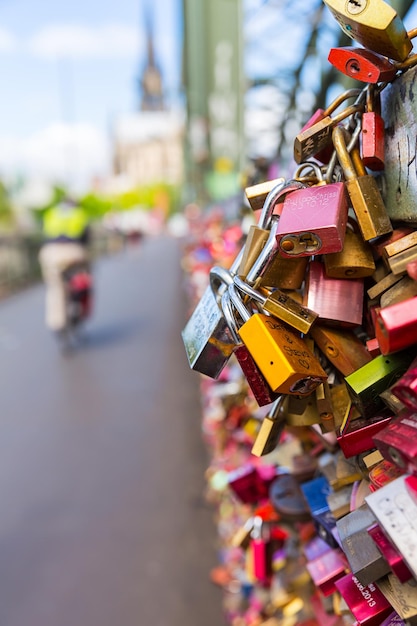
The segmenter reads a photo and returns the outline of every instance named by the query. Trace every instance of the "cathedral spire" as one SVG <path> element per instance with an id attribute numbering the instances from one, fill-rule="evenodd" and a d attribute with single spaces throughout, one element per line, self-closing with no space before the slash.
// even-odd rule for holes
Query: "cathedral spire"
<path id="1" fill-rule="evenodd" d="M 139 80 L 141 89 L 141 102 L 140 109 L 143 111 L 157 111 L 165 109 L 163 90 L 163 84 L 161 72 L 156 61 L 155 54 L 154 40 L 153 17 L 149 4 L 145 4 L 145 13 L 144 20 L 146 35 L 146 59 L 142 74 Z"/>

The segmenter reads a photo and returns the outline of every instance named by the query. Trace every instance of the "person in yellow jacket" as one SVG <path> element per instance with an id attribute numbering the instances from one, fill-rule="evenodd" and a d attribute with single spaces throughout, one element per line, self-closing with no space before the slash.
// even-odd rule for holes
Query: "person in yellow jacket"
<path id="1" fill-rule="evenodd" d="M 40 249 L 39 258 L 42 274 L 46 287 L 46 324 L 52 331 L 59 332 L 64 330 L 67 322 L 66 297 L 63 272 L 73 265 L 82 264 L 88 264 L 89 260 L 88 250 L 89 236 L 89 221 L 87 213 L 70 199 L 64 199 L 45 213 L 43 224 L 44 243 Z"/>

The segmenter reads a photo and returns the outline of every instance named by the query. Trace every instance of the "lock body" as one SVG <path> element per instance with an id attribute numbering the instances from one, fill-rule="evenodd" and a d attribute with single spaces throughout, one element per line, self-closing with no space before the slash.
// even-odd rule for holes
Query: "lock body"
<path id="1" fill-rule="evenodd" d="M 321 367 L 318 361 L 308 349 L 302 339 L 288 327 L 271 316 L 259 313 L 252 316 L 239 330 L 239 335 L 249 350 L 272 390 L 281 393 L 310 394 L 322 382 L 327 379 L 327 375 Z"/>
<path id="2" fill-rule="evenodd" d="M 324 264 L 319 261 L 314 261 L 309 262 L 309 268 L 306 288 L 304 296 L 304 305 L 318 314 L 321 321 L 331 324 L 339 324 L 347 326 L 352 326 L 361 325 L 363 316 L 363 300 L 364 290 L 363 279 L 344 279 L 330 278 L 325 275 Z"/>
<path id="3" fill-rule="evenodd" d="M 325 272 L 328 277 L 335 278 L 363 278 L 372 275 L 376 269 L 371 246 L 361 237 L 360 233 L 348 227 L 346 231 L 343 248 L 340 252 L 331 253 L 324 256 Z"/>
<path id="4" fill-rule="evenodd" d="M 414 411 L 417 411 L 417 358 L 410 366 L 410 367 L 406 372 L 392 387 L 392 392 L 405 406 Z"/>
<path id="5" fill-rule="evenodd" d="M 182 337 L 190 367 L 194 370 L 211 378 L 217 378 L 228 361 L 235 347 L 230 331 L 223 316 L 210 286 L 208 286 L 182 332 Z"/>
<path id="6" fill-rule="evenodd" d="M 366 170 L 360 157 L 358 150 L 354 148 L 349 156 L 347 149 L 344 129 L 337 127 L 333 130 L 333 141 L 339 161 L 346 179 L 346 187 L 360 230 L 365 241 L 390 233 L 393 229 L 392 225 L 385 208 L 384 203 L 375 179 L 372 175 L 366 174 Z"/>
<path id="7" fill-rule="evenodd" d="M 373 84 L 385 81 L 389 82 L 396 76 L 397 69 L 389 59 L 370 50 L 356 47 L 341 47 L 339 48 L 331 48 L 328 57 L 328 61 L 341 72 L 354 79 L 363 82 Z"/>
<path id="8" fill-rule="evenodd" d="M 417 343 L 417 296 L 415 297 L 377 310 L 375 331 L 381 352 L 385 355 L 402 350 Z"/>
<path id="9" fill-rule="evenodd" d="M 264 377 L 253 359 L 246 346 L 242 344 L 235 349 L 234 354 L 240 366 L 248 384 L 258 405 L 261 406 L 267 405 L 277 399 L 278 394 L 272 391 Z"/>
<path id="10" fill-rule="evenodd" d="M 377 433 L 374 438 L 374 442 L 386 460 L 398 467 L 404 472 L 413 473 L 417 471 L 417 415 L 411 411 L 407 411 L 392 421 L 382 430 Z"/>
<path id="11" fill-rule="evenodd" d="M 362 110 L 362 105 L 354 105 L 349 106 L 338 114 L 332 118 L 328 115 L 324 117 L 317 122 L 298 134 L 294 141 L 294 161 L 299 164 L 307 160 L 310 156 L 314 156 L 330 145 L 332 140 L 332 131 L 337 124 L 346 118 Z"/>
<path id="12" fill-rule="evenodd" d="M 393 417 L 391 413 L 381 413 L 368 418 L 362 417 L 352 420 L 343 433 L 339 433 L 337 437 L 337 442 L 346 458 L 350 458 L 371 450 L 375 448 L 374 437 L 377 433 L 388 425 Z"/>
<path id="13" fill-rule="evenodd" d="M 342 331 L 336 328 L 330 327 L 323 324 L 316 324 L 311 331 L 311 335 L 317 345 L 321 351 L 337 370 L 345 376 L 347 376 L 372 360 L 372 358 L 367 349 L 355 334 L 347 329 Z"/>
<path id="14" fill-rule="evenodd" d="M 374 171 L 380 171 L 384 169 L 385 163 L 385 141 L 384 136 L 385 134 L 384 121 L 380 114 L 375 111 L 368 111 L 363 113 L 362 118 L 362 156 L 363 165 L 368 168 Z"/>
<path id="15" fill-rule="evenodd" d="M 408 368 L 411 362 L 411 356 L 407 353 L 398 353 L 387 356 L 381 355 L 376 357 L 370 362 L 348 376 L 345 379 L 352 401 L 355 405 L 362 416 L 367 417 L 373 415 L 384 406 L 380 394 L 396 382 L 396 380 L 402 376 Z"/>
<path id="16" fill-rule="evenodd" d="M 343 183 L 334 183 L 334 184 L 315 186 L 295 191 L 287 195 L 277 230 L 277 239 L 279 247 L 279 254 L 284 257 L 301 256 L 310 256 L 316 254 L 325 254 L 342 251 L 346 228 L 348 207 Z"/>
<path id="17" fill-rule="evenodd" d="M 401 19 L 390 5 L 382 0 L 323 0 L 330 10 L 346 35 L 362 44 L 364 47 L 396 61 L 404 61 L 413 47 Z"/>
<path id="18" fill-rule="evenodd" d="M 285 422 L 280 409 L 281 405 L 281 401 L 276 401 L 268 414 L 264 417 L 260 428 L 257 434 L 256 439 L 253 445 L 251 452 L 255 456 L 260 457 L 270 453 L 277 447 L 285 426 Z"/>

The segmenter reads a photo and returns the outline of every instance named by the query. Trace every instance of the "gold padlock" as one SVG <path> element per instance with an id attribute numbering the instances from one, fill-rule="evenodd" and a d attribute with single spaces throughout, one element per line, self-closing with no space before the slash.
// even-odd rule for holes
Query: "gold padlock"
<path id="1" fill-rule="evenodd" d="M 348 117 L 352 116 L 364 109 L 364 104 L 353 104 L 348 107 L 333 117 L 328 116 L 308 128 L 297 135 L 294 141 L 294 161 L 299 164 L 311 156 L 313 156 L 331 143 L 332 137 L 332 130 L 340 122 Z"/>
<path id="2" fill-rule="evenodd" d="M 366 48 L 398 61 L 404 61 L 412 49 L 412 44 L 402 21 L 395 10 L 383 0 L 323 0 L 347 36 L 362 44 Z"/>
<path id="3" fill-rule="evenodd" d="M 297 427 L 311 426 L 315 424 L 320 424 L 321 420 L 317 405 L 316 396 L 314 394 L 303 398 L 296 398 L 292 396 L 286 396 L 283 402 L 282 410 L 287 424 L 288 426 Z"/>
<path id="4" fill-rule="evenodd" d="M 363 238 L 367 241 L 385 234 L 390 233 L 393 229 L 380 192 L 374 177 L 367 174 L 360 157 L 358 148 L 353 148 L 350 156 L 346 144 L 346 130 L 340 126 L 333 129 L 332 137 L 335 149 L 346 180 L 346 186 Z"/>
<path id="5" fill-rule="evenodd" d="M 285 184 L 285 179 L 281 177 L 281 178 L 271 180 L 256 184 L 249 187 L 245 188 L 245 194 L 247 198 L 251 208 L 255 211 L 260 210 L 263 208 L 265 201 L 270 192 L 279 185 Z"/>
<path id="6" fill-rule="evenodd" d="M 278 289 L 271 292 L 266 296 L 249 285 L 237 276 L 234 276 L 234 283 L 241 292 L 260 304 L 262 310 L 268 313 L 304 334 L 308 333 L 318 316 L 315 312 L 305 307 L 297 301 L 292 299 L 290 296 Z"/>
<path id="7" fill-rule="evenodd" d="M 380 302 L 381 309 L 382 308 L 407 300 L 416 296 L 417 294 L 417 282 L 408 276 L 403 276 L 401 279 L 381 295 Z"/>
<path id="8" fill-rule="evenodd" d="M 280 396 L 272 405 L 267 415 L 264 417 L 251 451 L 253 455 L 260 457 L 270 453 L 277 447 L 285 426 L 285 422 L 281 410 L 283 400 L 283 396 Z"/>
<path id="9" fill-rule="evenodd" d="M 324 255 L 324 260 L 326 275 L 335 278 L 357 278 L 371 276 L 375 270 L 375 264 L 370 244 L 363 239 L 359 231 L 357 222 L 349 217 L 345 236 L 343 248 L 341 252 L 331 253 Z"/>

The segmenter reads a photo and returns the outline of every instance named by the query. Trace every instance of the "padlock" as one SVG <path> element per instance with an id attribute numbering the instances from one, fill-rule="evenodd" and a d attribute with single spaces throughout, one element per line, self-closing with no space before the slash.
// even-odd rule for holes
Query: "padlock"
<path id="1" fill-rule="evenodd" d="M 288 522 L 303 521 L 307 521 L 311 519 L 311 515 L 309 509 L 305 500 L 299 484 L 295 477 L 290 474 L 286 474 L 282 473 L 276 477 L 270 486 L 269 493 L 270 500 L 275 509 L 282 519 Z"/>
<path id="2" fill-rule="evenodd" d="M 315 393 L 316 395 L 316 403 L 323 432 L 330 432 L 335 430 L 335 420 L 331 394 L 329 383 L 326 380 L 322 385 L 318 386 Z"/>
<path id="3" fill-rule="evenodd" d="M 349 117 L 354 115 L 359 112 L 362 112 L 364 108 L 363 104 L 353 104 L 348 107 L 333 117 L 327 116 L 325 117 L 297 135 L 294 141 L 294 159 L 296 163 L 300 164 L 308 158 L 315 155 L 332 143 L 332 131 L 340 122 Z"/>
<path id="4" fill-rule="evenodd" d="M 315 394 L 309 395 L 311 396 L 303 397 L 285 396 L 282 407 L 282 411 L 287 425 L 293 427 L 313 426 L 312 425 L 321 423 L 321 418 L 319 413 Z"/>
<path id="5" fill-rule="evenodd" d="M 247 348 L 240 339 L 238 333 L 238 328 L 230 300 L 230 296 L 228 290 L 222 295 L 221 302 L 221 308 L 225 319 L 235 343 L 234 355 L 238 362 L 255 399 L 259 406 L 273 403 L 279 395 L 272 391 Z"/>
<path id="6" fill-rule="evenodd" d="M 206 288 L 201 298 L 181 334 L 189 364 L 192 369 L 211 378 L 217 379 L 227 363 L 235 347 L 232 336 L 220 309 L 220 304 L 217 300 L 210 283 Z M 240 264 L 243 253 L 242 248 L 229 269 L 230 274 L 235 273 Z M 210 279 L 212 284 L 214 277 L 214 272 Z"/>
<path id="7" fill-rule="evenodd" d="M 364 47 L 396 61 L 404 61 L 412 49 L 412 43 L 401 19 L 393 8 L 382 0 L 323 0 L 339 24 L 346 35 L 362 44 Z"/>
<path id="8" fill-rule="evenodd" d="M 377 433 L 388 425 L 394 416 L 389 411 L 385 410 L 371 417 L 360 417 L 351 421 L 345 430 L 337 435 L 337 442 L 345 457 L 350 458 L 374 449 L 375 445 L 373 438 Z"/>
<path id="9" fill-rule="evenodd" d="M 326 109 L 317 109 L 310 119 L 306 123 L 299 133 L 303 133 L 317 123 L 328 117 L 345 101 L 351 98 L 357 98 L 361 93 L 361 89 L 350 89 L 337 96 L 329 105 Z M 329 163 L 334 150 L 332 145 L 329 145 L 322 150 L 314 154 L 314 158 L 318 161 L 325 164 Z"/>
<path id="10" fill-rule="evenodd" d="M 308 188 L 294 191 L 286 196 L 278 225 L 277 234 L 280 255 L 285 257 L 302 256 L 309 256 L 342 251 L 345 236 L 348 210 L 348 206 L 344 182 L 326 184 L 317 165 L 311 164 L 321 179 L 318 184 Z"/>
<path id="11" fill-rule="evenodd" d="M 380 355 L 351 374 L 344 378 L 349 391 L 352 401 L 360 413 L 364 417 L 370 417 L 383 407 L 383 403 L 379 395 L 381 393 L 392 385 L 403 375 L 410 365 L 412 358 L 408 352 L 403 351 L 388 356 Z"/>
<path id="12" fill-rule="evenodd" d="M 263 419 L 254 443 L 250 452 L 255 456 L 260 457 L 268 454 L 274 450 L 277 446 L 285 426 L 285 421 L 280 410 L 281 408 L 283 398 L 281 395 L 272 405 L 268 413 Z"/>
<path id="13" fill-rule="evenodd" d="M 261 309 L 265 312 L 284 322 L 302 333 L 307 334 L 318 317 L 316 313 L 308 309 L 279 289 L 273 291 L 266 297 L 237 276 L 234 276 L 234 285 L 244 294 L 250 297 L 251 299 L 260 304 Z"/>
<path id="14" fill-rule="evenodd" d="M 374 85 L 368 85 L 367 90 L 366 110 L 362 115 L 361 148 L 361 154 L 363 165 L 367 168 L 373 171 L 380 171 L 384 169 L 385 163 L 385 124 L 381 114 L 381 110 L 380 93 L 376 90 Z"/>
<path id="15" fill-rule="evenodd" d="M 250 540 L 249 549 L 252 553 L 253 573 L 255 580 L 266 585 L 272 573 L 272 566 L 271 556 L 268 549 L 269 537 L 268 528 L 260 516 L 255 516 Z"/>
<path id="16" fill-rule="evenodd" d="M 390 569 L 395 575 L 401 583 L 405 583 L 414 577 L 404 560 L 401 554 L 392 543 L 379 524 L 375 523 L 367 529 L 368 534 L 374 542 Z"/>
<path id="17" fill-rule="evenodd" d="M 356 80 L 370 84 L 374 84 L 380 82 L 390 82 L 395 76 L 398 70 L 396 66 L 387 58 L 370 50 L 357 47 L 341 47 L 337 48 L 331 48 L 328 57 L 328 61 L 342 73 Z"/>
<path id="18" fill-rule="evenodd" d="M 404 411 L 402 414 L 393 420 L 383 429 L 376 434 L 373 439 L 376 446 L 380 451 L 385 459 L 399 468 L 402 472 L 413 473 L 417 473 L 417 415 L 411 411 Z"/>
<path id="19" fill-rule="evenodd" d="M 417 358 L 413 360 L 410 366 L 404 374 L 391 388 L 392 392 L 405 406 L 414 411 L 417 411 Z"/>
<path id="20" fill-rule="evenodd" d="M 375 332 L 382 355 L 386 355 L 394 353 L 414 345 L 417 343 L 417 296 L 406 300 L 383 308 L 379 308 L 376 312 L 376 319 Z"/>
<path id="21" fill-rule="evenodd" d="M 316 358 L 307 348 L 300 336 L 288 326 L 271 316 L 260 313 L 250 315 L 245 307 L 241 308 L 241 299 L 234 285 L 229 285 L 229 291 L 231 298 L 243 320 L 243 325 L 239 330 L 239 336 L 248 348 L 259 368 L 273 391 L 280 393 L 303 395 L 312 393 L 319 384 L 327 379 L 327 375 Z"/>
<path id="22" fill-rule="evenodd" d="M 406 272 L 408 263 L 417 260 L 417 231 L 413 231 L 408 234 L 385 245 L 382 250 L 382 257 L 387 267 L 396 275 L 401 274 Z"/>
<path id="23" fill-rule="evenodd" d="M 383 308 L 405 301 L 417 296 L 417 281 L 415 281 L 406 275 L 401 277 L 400 280 L 393 285 L 381 295 L 380 302 L 380 307 Z"/>
<path id="24" fill-rule="evenodd" d="M 273 180 L 267 181 L 245 188 L 245 194 L 251 207 L 254 211 L 261 210 L 264 205 L 265 201 L 267 197 L 276 187 L 285 183 L 285 179 L 281 177 Z"/>
<path id="25" fill-rule="evenodd" d="M 371 247 L 369 243 L 363 240 L 356 221 L 352 218 L 348 218 L 348 222 L 345 235 L 343 247 L 341 251 L 324 255 L 325 272 L 328 277 L 335 278 L 362 278 L 373 275 L 375 269 L 375 264 Z"/>
<path id="26" fill-rule="evenodd" d="M 227 473 L 227 483 L 232 492 L 245 504 L 256 504 L 261 500 L 267 498 L 269 486 L 269 484 L 262 479 L 256 467 L 254 467 L 251 463 L 247 463 Z"/>
<path id="27" fill-rule="evenodd" d="M 360 326 L 363 318 L 363 302 L 364 290 L 363 279 L 346 279 L 330 278 L 325 275 L 324 264 L 317 260 L 313 260 L 309 263 L 303 304 L 309 309 L 314 311 L 318 314 L 321 321 L 329 324 L 347 326 Z"/>
<path id="28" fill-rule="evenodd" d="M 393 229 L 376 182 L 373 176 L 366 174 L 366 170 L 361 161 L 358 151 L 354 148 L 349 156 L 346 144 L 346 131 L 340 127 L 336 127 L 332 134 L 335 149 L 346 180 L 345 184 L 363 237 L 366 241 L 391 232 Z"/>
<path id="29" fill-rule="evenodd" d="M 376 518 L 366 504 L 363 504 L 355 510 L 350 512 L 336 523 L 341 544 L 341 546 L 348 561 L 351 571 L 357 578 L 362 585 L 368 585 L 378 579 L 386 575 L 390 572 L 390 568 L 386 561 L 370 536 L 367 529 L 376 523 Z"/>

